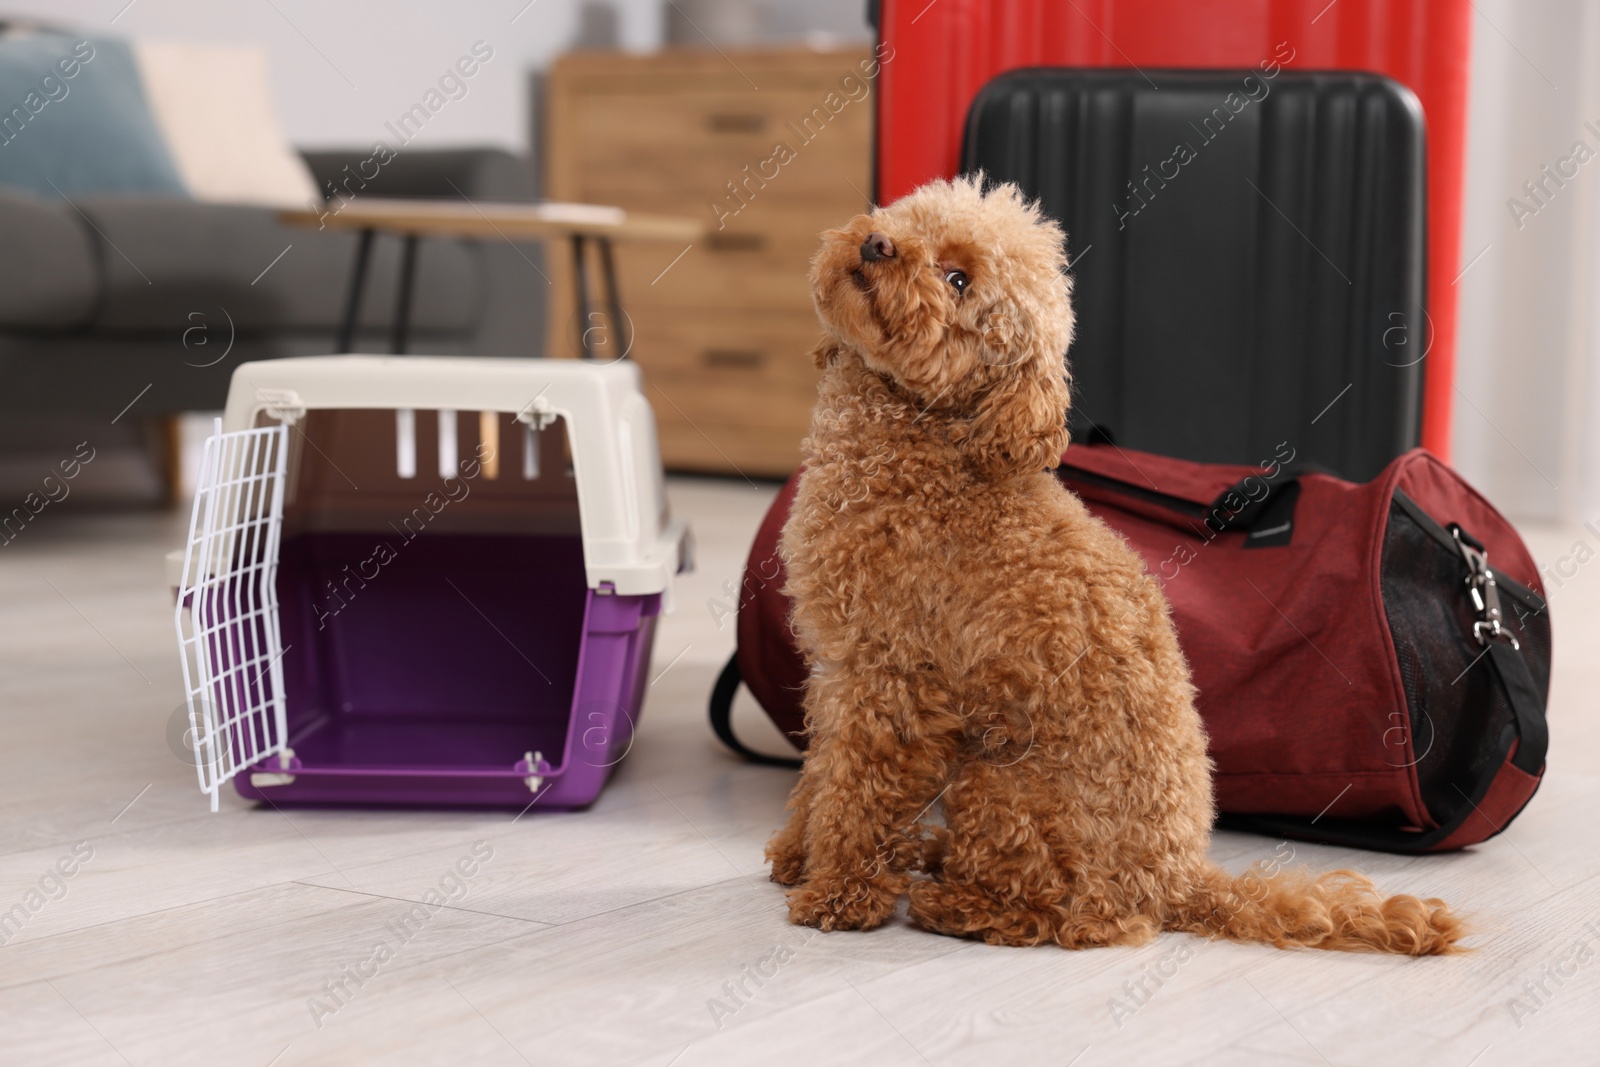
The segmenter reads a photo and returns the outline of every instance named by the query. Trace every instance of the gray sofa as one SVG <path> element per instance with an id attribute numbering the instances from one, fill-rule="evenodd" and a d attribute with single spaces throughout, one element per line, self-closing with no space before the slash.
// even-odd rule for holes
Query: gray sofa
<path id="1" fill-rule="evenodd" d="M 138 395 L 132 414 L 145 418 L 181 411 L 221 408 L 233 367 L 245 361 L 332 352 L 357 239 L 350 234 L 281 225 L 271 210 L 156 197 L 102 196 L 76 198 L 72 204 L 0 188 L 0 415 L 63 413 L 112 419 Z M 542 251 L 537 245 L 425 240 L 419 249 L 409 351 L 435 354 L 540 355 L 546 294 Z M 500 150 L 406 150 L 389 162 L 359 196 L 445 197 L 478 200 L 531 200 L 535 191 L 526 161 Z M 356 350 L 387 351 L 399 263 L 399 239 L 380 236 L 373 248 Z M 322 189 L 371 153 L 364 151 L 303 153 Z"/>

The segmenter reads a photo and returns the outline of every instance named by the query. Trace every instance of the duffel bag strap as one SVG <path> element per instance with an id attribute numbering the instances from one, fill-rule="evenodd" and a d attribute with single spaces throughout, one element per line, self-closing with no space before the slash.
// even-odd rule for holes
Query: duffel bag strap
<path id="1" fill-rule="evenodd" d="M 736 653 L 731 657 L 719 676 L 714 686 L 709 703 L 709 715 L 712 729 L 723 744 L 749 761 L 761 764 L 794 768 L 801 767 L 801 759 L 769 755 L 750 748 L 738 739 L 733 731 L 731 718 L 733 702 L 742 680 Z"/>
<path id="2" fill-rule="evenodd" d="M 1548 727 L 1544 706 L 1530 672 L 1519 650 L 1513 645 L 1497 640 L 1489 645 L 1489 659 L 1517 720 L 1518 743 L 1512 764 L 1529 775 L 1538 775 L 1544 764 L 1548 748 Z"/>
<path id="3" fill-rule="evenodd" d="M 1489 566 L 1485 546 L 1456 524 L 1450 524 L 1448 530 L 1469 570 L 1468 585 L 1477 616 L 1472 632 L 1480 644 L 1485 646 L 1491 665 L 1513 711 L 1520 740 L 1513 764 L 1528 774 L 1538 774 L 1544 762 L 1548 746 L 1548 728 L 1541 701 L 1516 639 L 1504 626 L 1497 581 Z"/>

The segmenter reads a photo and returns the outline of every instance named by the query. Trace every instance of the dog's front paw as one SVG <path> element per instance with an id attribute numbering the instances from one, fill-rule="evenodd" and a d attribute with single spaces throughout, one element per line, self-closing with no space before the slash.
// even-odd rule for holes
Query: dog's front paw
<path id="1" fill-rule="evenodd" d="M 771 880 L 786 887 L 799 885 L 805 878 L 806 859 L 803 826 L 793 819 L 787 825 L 773 834 L 765 849 L 765 857 L 771 865 Z"/>
<path id="2" fill-rule="evenodd" d="M 786 887 L 798 886 L 805 878 L 805 859 L 803 850 L 782 848 L 772 845 L 767 848 L 767 858 L 771 864 L 770 878 L 773 882 Z"/>
<path id="3" fill-rule="evenodd" d="M 811 926 L 825 931 L 875 928 L 885 922 L 893 913 L 899 897 L 899 890 L 892 886 L 856 878 L 823 881 L 813 878 L 810 882 L 788 891 L 789 919 L 797 925 Z"/>

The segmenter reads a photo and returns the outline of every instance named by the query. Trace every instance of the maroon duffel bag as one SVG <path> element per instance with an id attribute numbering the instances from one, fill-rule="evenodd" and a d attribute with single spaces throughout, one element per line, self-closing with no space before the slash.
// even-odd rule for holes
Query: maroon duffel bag
<path id="1" fill-rule="evenodd" d="M 1551 657 L 1550 624 L 1536 566 L 1510 523 L 1446 465 L 1419 448 L 1399 457 L 1366 485 L 1293 468 L 1292 448 L 1257 468 L 1195 463 L 1097 444 L 1073 445 L 1056 474 L 1138 551 L 1165 591 L 1196 686 L 1216 771 L 1216 798 L 1224 826 L 1397 852 L 1441 851 L 1470 845 L 1500 833 L 1531 799 L 1542 775 L 1548 738 L 1545 716 Z M 794 762 L 752 752 L 734 737 L 728 715 L 741 680 L 799 749 L 806 744 L 801 700 L 807 671 L 793 640 L 777 545 L 798 482 L 796 474 L 767 514 L 750 555 L 738 607 L 738 648 L 711 697 L 712 725 L 726 744 L 762 762 Z"/>

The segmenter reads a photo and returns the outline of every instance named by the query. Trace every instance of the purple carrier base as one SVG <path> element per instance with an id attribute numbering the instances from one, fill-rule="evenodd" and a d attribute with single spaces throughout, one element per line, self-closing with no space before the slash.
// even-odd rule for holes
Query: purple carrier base
<path id="1" fill-rule="evenodd" d="M 241 797 L 273 804 L 523 808 L 536 801 L 541 810 L 570 810 L 590 805 L 632 745 L 661 597 L 597 595 L 589 593 L 570 724 L 484 724 L 471 727 L 441 717 L 352 728 L 324 717 L 289 741 L 296 754 L 286 771 L 275 756 L 241 773 L 234 782 Z M 529 735 L 528 725 L 547 733 L 560 748 L 559 763 L 549 750 L 533 769 L 522 759 L 500 767 L 462 765 L 475 752 L 503 751 L 540 743 Z M 345 764 L 333 761 L 346 747 L 372 748 L 377 730 L 391 764 Z M 293 775 L 293 783 L 259 789 L 250 782 L 254 773 Z M 443 749 L 451 750 L 452 760 L 436 762 Z M 527 779 L 543 779 L 535 789 Z"/>
<path id="2" fill-rule="evenodd" d="M 352 544 L 342 535 L 314 535 L 285 548 L 279 580 L 288 653 L 284 659 L 291 757 L 286 768 L 276 755 L 240 772 L 234 783 L 241 797 L 279 805 L 447 807 L 571 810 L 591 804 L 633 743 L 661 601 L 660 594 L 629 596 L 588 589 L 583 585 L 581 547 L 575 539 L 539 538 L 539 552 L 524 538 L 463 538 L 402 548 L 401 563 L 357 592 L 335 617 L 311 595 L 351 557 Z M 254 784 L 257 774 L 277 776 L 283 784 Z M 302 643 L 312 654 L 296 656 L 291 646 Z M 428 615 L 433 625 L 418 628 L 418 613 Z M 460 550 L 470 541 L 470 565 Z M 531 768 L 525 754 L 539 754 Z"/>

